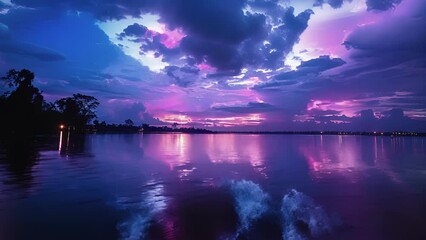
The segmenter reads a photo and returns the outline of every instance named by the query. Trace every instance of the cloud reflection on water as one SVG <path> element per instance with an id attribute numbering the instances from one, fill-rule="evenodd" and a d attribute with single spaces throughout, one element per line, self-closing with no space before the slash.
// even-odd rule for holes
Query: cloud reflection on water
<path id="1" fill-rule="evenodd" d="M 305 144 L 298 148 L 308 164 L 311 174 L 314 179 L 320 179 L 325 178 L 329 175 L 339 175 L 353 182 L 360 180 L 363 176 L 360 174 L 365 174 L 369 170 L 376 170 L 383 173 L 394 183 L 401 183 L 400 177 L 394 172 L 389 152 L 384 152 L 385 144 L 391 144 L 393 148 L 405 146 L 403 138 L 376 137 L 352 136 L 319 136 L 319 139 L 315 137 Z"/>

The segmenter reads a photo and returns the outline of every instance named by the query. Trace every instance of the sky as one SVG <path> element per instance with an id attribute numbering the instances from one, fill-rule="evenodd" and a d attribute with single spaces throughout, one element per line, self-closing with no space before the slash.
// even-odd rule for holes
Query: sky
<path id="1" fill-rule="evenodd" d="M 99 98 L 98 119 L 113 123 L 121 123 L 130 118 L 137 124 L 166 125 L 177 123 L 184 127 L 197 127 L 217 130 L 244 131 L 426 131 L 426 1 L 422 0 L 139 0 L 0 0 L 0 72 L 3 76 L 9 69 L 29 69 L 36 74 L 35 85 L 42 90 L 46 100 L 51 101 L 77 93 L 87 94 Z"/>

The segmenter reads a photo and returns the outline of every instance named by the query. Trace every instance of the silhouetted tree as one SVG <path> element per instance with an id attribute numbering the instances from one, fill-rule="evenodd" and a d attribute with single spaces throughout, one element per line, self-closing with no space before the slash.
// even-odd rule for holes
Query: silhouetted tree
<path id="1" fill-rule="evenodd" d="M 134 122 L 130 119 L 129 119 L 125 120 L 125 122 L 126 126 L 130 126 L 130 127 L 134 125 Z"/>
<path id="2" fill-rule="evenodd" d="M 5 92 L 0 98 L 0 110 L 1 120 L 0 124 L 3 132 L 12 134 L 19 133 L 30 133 L 35 132 L 42 119 L 42 113 L 44 101 L 43 97 L 39 89 L 33 86 L 34 75 L 31 71 L 24 69 L 20 71 L 12 69 L 7 72 L 6 76 L 1 78 L 10 88 L 14 88 L 14 90 Z"/>
<path id="3" fill-rule="evenodd" d="M 55 102 L 56 107 L 62 115 L 62 119 L 65 124 L 70 127 L 74 129 L 81 130 L 91 121 L 96 118 L 96 113 L 95 111 L 99 104 L 99 103 L 95 97 L 85 95 L 81 94 L 75 94 L 71 97 L 63 98 Z"/>

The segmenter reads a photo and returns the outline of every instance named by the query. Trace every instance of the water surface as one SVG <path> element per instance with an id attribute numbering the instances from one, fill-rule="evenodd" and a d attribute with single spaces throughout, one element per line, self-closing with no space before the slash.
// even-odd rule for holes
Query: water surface
<path id="1" fill-rule="evenodd" d="M 192 135 L 188 134 L 155 134 L 67 136 L 40 139 L 34 144 L 0 148 L 0 239 L 284 239 L 426 239 L 426 139 L 419 137 L 400 137 L 279 135 L 213 134 Z"/>

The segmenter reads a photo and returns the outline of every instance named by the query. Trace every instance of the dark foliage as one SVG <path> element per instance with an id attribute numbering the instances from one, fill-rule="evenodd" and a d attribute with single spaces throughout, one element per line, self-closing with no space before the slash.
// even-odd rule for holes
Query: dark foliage
<path id="1" fill-rule="evenodd" d="M 108 124 L 104 121 L 103 120 L 100 124 L 98 121 L 94 121 L 94 125 L 90 128 L 91 131 L 99 133 L 137 133 L 140 131 L 140 127 L 136 126 L 133 125 L 133 121 L 129 119 L 125 121 L 125 124 Z M 130 120 L 131 122 L 127 121 Z"/>
<path id="2" fill-rule="evenodd" d="M 1 78 L 10 88 L 14 88 L 14 90 L 5 92 L 0 98 L 0 126 L 2 133 L 7 134 L 34 133 L 40 124 L 43 118 L 43 106 L 44 100 L 39 89 L 33 86 L 34 74 L 28 70 L 24 69 L 20 71 L 12 70 L 7 72 L 6 76 Z"/>
<path id="3" fill-rule="evenodd" d="M 141 126 L 128 125 L 128 120 L 126 120 L 124 124 L 108 124 L 104 121 L 100 123 L 98 121 L 94 121 L 94 125 L 90 126 L 91 127 L 87 128 L 93 132 L 100 133 L 212 133 L 214 132 L 205 129 L 191 128 L 172 128 L 165 126 L 158 127 L 154 126 L 151 126 L 147 124 L 144 124 Z"/>
<path id="4" fill-rule="evenodd" d="M 169 132 L 184 133 L 213 133 L 213 131 L 208 130 L 204 129 L 189 127 L 191 128 L 178 128 L 174 127 L 177 126 L 173 124 L 173 128 L 172 128 L 165 126 L 160 127 L 152 126 L 151 126 L 147 124 L 143 124 L 141 130 L 142 132 L 147 133 L 160 133 L 164 132 L 171 133 Z"/>
<path id="5" fill-rule="evenodd" d="M 70 128 L 80 130 L 85 129 L 86 125 L 92 120 L 96 118 L 95 109 L 98 107 L 99 103 L 95 97 L 89 96 L 81 94 L 75 94 L 71 97 L 63 98 L 55 102 L 55 105 L 61 114 L 61 119 L 64 124 Z"/>
<path id="6" fill-rule="evenodd" d="M 0 97 L 0 123 L 1 139 L 10 142 L 13 137 L 20 139 L 24 136 L 29 137 L 38 134 L 57 132 L 59 128 L 69 131 L 83 132 L 116 133 L 136 133 L 140 132 L 149 133 L 162 133 L 169 132 L 192 133 L 212 133 L 208 130 L 192 128 L 177 128 L 177 124 L 172 124 L 172 128 L 168 127 L 156 127 L 145 124 L 141 127 L 135 125 L 131 119 L 127 119 L 124 124 L 109 124 L 96 120 L 96 109 L 99 105 L 98 100 L 94 97 L 81 94 L 73 94 L 73 96 L 60 99 L 52 103 L 48 103 L 44 99 L 41 91 L 33 85 L 34 75 L 31 71 L 24 69 L 18 71 L 13 69 L 8 71 L 5 77 L 1 78 L 5 86 L 9 88 Z M 89 124 L 93 121 L 93 125 Z"/>
<path id="7" fill-rule="evenodd" d="M 81 131 L 85 129 L 87 124 L 96 117 L 95 109 L 99 104 L 96 98 L 80 94 L 75 94 L 71 97 L 64 98 L 59 100 L 54 103 L 47 103 L 44 99 L 41 91 L 33 85 L 34 75 L 31 71 L 24 69 L 19 71 L 12 69 L 7 72 L 5 77 L 1 78 L 3 85 L 10 88 L 10 91 L 5 91 L 0 97 L 0 129 L 2 138 L 9 138 L 12 136 L 26 136 L 57 131 L 58 127 L 62 124 L 66 127 L 74 130 Z"/>

